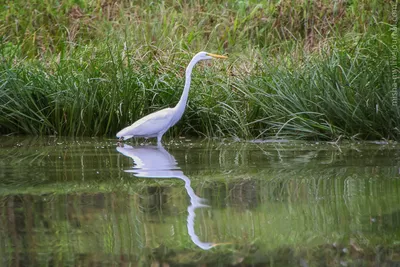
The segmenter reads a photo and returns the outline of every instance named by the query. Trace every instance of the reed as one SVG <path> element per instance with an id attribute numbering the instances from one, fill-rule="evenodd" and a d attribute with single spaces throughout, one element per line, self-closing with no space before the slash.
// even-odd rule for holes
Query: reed
<path id="1" fill-rule="evenodd" d="M 184 81 L 184 69 L 193 54 L 200 50 L 230 54 L 229 61 L 196 66 L 187 109 L 181 122 L 168 132 L 170 136 L 191 135 L 248 138 L 290 138 L 334 140 L 340 137 L 368 139 L 396 139 L 399 135 L 399 108 L 392 105 L 393 78 L 392 69 L 400 64 L 396 52 L 391 47 L 393 40 L 386 22 L 390 22 L 389 3 L 381 5 L 376 1 L 358 1 L 333 5 L 326 0 L 305 4 L 301 1 L 259 4 L 252 1 L 236 1 L 205 3 L 201 1 L 153 1 L 152 6 L 141 1 L 129 2 L 117 1 L 111 2 L 93 1 L 64 1 L 61 5 L 56 1 L 32 1 L 27 5 L 19 1 L 10 2 L 0 12 L 0 17 L 5 22 L 0 28 L 3 38 L 0 47 L 0 134 L 15 134 L 89 136 L 113 135 L 120 129 L 149 113 L 164 107 L 175 105 L 180 96 Z M 372 15 L 354 12 L 361 6 L 367 11 L 375 8 Z"/>

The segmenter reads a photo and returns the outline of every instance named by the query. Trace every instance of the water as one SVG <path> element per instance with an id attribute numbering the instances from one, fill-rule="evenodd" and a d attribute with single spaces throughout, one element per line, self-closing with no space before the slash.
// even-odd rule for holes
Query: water
<path id="1" fill-rule="evenodd" d="M 368 266 L 372 265 L 395 266 L 400 265 L 400 146 L 395 143 L 366 143 L 334 144 L 291 142 L 264 142 L 230 143 L 226 141 L 201 141 L 181 140 L 167 143 L 161 149 L 151 145 L 141 146 L 134 143 L 118 146 L 114 140 L 91 139 L 29 138 L 1 137 L 0 142 L 0 266 L 232 266 Z"/>

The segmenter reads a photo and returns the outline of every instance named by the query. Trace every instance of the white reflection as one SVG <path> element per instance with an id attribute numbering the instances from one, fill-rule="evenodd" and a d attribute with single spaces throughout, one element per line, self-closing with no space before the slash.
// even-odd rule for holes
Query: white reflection
<path id="1" fill-rule="evenodd" d="M 207 200 L 197 196 L 191 186 L 191 182 L 189 178 L 185 176 L 178 166 L 177 162 L 173 156 L 165 150 L 163 146 L 153 146 L 133 147 L 126 144 L 117 148 L 117 151 L 128 157 L 132 158 L 135 164 L 132 170 L 125 170 L 125 172 L 133 173 L 136 177 L 147 178 L 179 178 L 185 182 L 185 188 L 190 198 L 191 205 L 187 208 L 188 212 L 187 225 L 188 232 L 193 242 L 199 247 L 205 250 L 207 250 L 219 244 L 202 242 L 196 234 L 194 229 L 195 209 L 203 207 L 208 207 L 208 205 L 202 204 Z"/>

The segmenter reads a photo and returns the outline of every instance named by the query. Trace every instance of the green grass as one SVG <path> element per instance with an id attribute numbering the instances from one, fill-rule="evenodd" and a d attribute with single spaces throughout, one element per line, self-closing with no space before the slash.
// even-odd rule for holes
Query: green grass
<path id="1" fill-rule="evenodd" d="M 229 60 L 196 65 L 187 109 L 180 123 L 168 132 L 169 136 L 188 135 L 249 138 L 289 138 L 334 140 L 341 137 L 363 139 L 395 139 L 399 137 L 399 108 L 392 105 L 393 76 L 392 70 L 400 66 L 398 54 L 391 46 L 394 36 L 390 35 L 390 3 L 381 4 L 377 1 L 354 1 L 333 5 L 329 1 L 301 2 L 301 1 L 258 4 L 254 1 L 237 1 L 206 3 L 202 1 L 188 1 L 184 4 L 173 0 L 146 2 L 65 1 L 61 4 L 56 1 L 32 1 L 27 5 L 21 1 L 9 1 L 0 11 L 2 41 L 0 47 L 0 134 L 13 134 L 92 136 L 114 136 L 116 132 L 148 113 L 176 104 L 182 91 L 185 67 L 196 52 L 202 50 L 229 55 Z"/>

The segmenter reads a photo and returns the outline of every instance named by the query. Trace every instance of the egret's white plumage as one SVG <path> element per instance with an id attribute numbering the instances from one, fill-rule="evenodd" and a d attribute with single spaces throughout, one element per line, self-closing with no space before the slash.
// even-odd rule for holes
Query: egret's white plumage
<path id="1" fill-rule="evenodd" d="M 131 125 L 118 132 L 116 136 L 122 140 L 126 140 L 133 137 L 142 137 L 146 138 L 157 137 L 157 141 L 160 146 L 161 142 L 161 139 L 165 132 L 179 121 L 183 114 L 186 106 L 190 86 L 192 70 L 196 63 L 202 60 L 206 60 L 214 58 L 228 58 L 225 56 L 218 55 L 205 52 L 198 52 L 192 59 L 186 69 L 186 78 L 183 92 L 179 102 L 174 108 L 166 108 L 148 115 L 140 119 Z"/>

